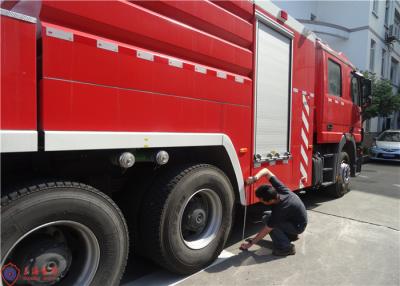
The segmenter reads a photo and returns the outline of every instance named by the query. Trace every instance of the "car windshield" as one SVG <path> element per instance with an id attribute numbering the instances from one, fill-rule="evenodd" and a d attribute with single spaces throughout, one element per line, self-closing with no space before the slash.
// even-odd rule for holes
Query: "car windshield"
<path id="1" fill-rule="evenodd" d="M 385 132 L 379 136 L 377 140 L 380 141 L 396 142 L 400 142 L 400 132 Z"/>

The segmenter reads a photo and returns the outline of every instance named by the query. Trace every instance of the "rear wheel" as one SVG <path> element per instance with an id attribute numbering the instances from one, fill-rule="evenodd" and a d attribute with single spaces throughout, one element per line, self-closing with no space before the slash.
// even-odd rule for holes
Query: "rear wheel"
<path id="1" fill-rule="evenodd" d="M 155 184 L 145 199 L 141 215 L 141 234 L 145 249 L 144 253 L 155 262 L 175 273 L 184 274 L 189 274 L 199 270 L 214 261 L 223 249 L 232 225 L 232 216 L 234 200 L 233 190 L 229 180 L 223 172 L 214 166 L 202 164 L 176 170 L 166 175 Z"/>
<path id="2" fill-rule="evenodd" d="M 349 191 L 350 175 L 351 177 L 350 166 L 350 159 L 349 155 L 345 152 L 341 152 L 340 155 L 337 166 L 336 167 L 336 173 L 337 175 L 335 179 L 336 180 L 335 184 L 332 185 L 328 187 L 329 194 L 336 198 L 342 197 L 343 195 Z"/>
<path id="3" fill-rule="evenodd" d="M 59 182 L 42 184 L 25 188 L 2 197 L 1 221 L 2 225 L 1 246 L 1 258 L 3 278 L 10 284 L 16 279 L 18 285 L 117 285 L 125 268 L 128 251 L 128 238 L 127 227 L 120 211 L 110 198 L 93 188 L 79 183 Z"/>

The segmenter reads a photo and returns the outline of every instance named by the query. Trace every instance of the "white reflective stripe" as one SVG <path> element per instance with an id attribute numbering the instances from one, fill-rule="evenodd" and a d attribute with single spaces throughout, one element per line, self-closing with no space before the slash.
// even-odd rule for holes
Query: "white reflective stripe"
<path id="1" fill-rule="evenodd" d="M 239 76 L 235 76 L 235 81 L 239 83 L 244 83 L 244 79 L 243 78 Z"/>
<path id="2" fill-rule="evenodd" d="M 303 104 L 308 116 L 309 116 L 309 108 L 307 100 L 305 96 L 303 94 Z"/>
<path id="3" fill-rule="evenodd" d="M 72 32 L 66 31 L 51 27 L 46 27 L 46 34 L 47 36 L 56 38 L 69 41 L 74 41 L 74 35 Z"/>
<path id="4" fill-rule="evenodd" d="M 307 178 L 307 173 L 302 163 L 300 163 L 300 171 L 303 177 Z"/>
<path id="5" fill-rule="evenodd" d="M 230 138 L 226 134 L 218 133 L 185 133 L 151 132 L 111 132 L 79 131 L 44 131 L 45 143 L 45 151 L 87 150 L 112 149 L 137 148 L 151 148 L 174 147 L 211 146 L 224 146 L 232 164 L 235 174 L 240 197 L 242 205 L 246 204 L 244 192 L 245 191 L 244 184 L 243 175 L 237 153 Z"/>
<path id="6" fill-rule="evenodd" d="M 345 103 L 341 102 L 341 105 L 344 106 L 344 104 Z"/>
<path id="7" fill-rule="evenodd" d="M 218 78 L 227 79 L 227 74 L 226 73 L 221 71 L 217 71 L 217 76 Z"/>
<path id="8" fill-rule="evenodd" d="M 302 120 L 304 125 L 305 125 L 307 133 L 309 132 L 309 124 L 306 117 L 304 112 L 302 112 Z"/>
<path id="9" fill-rule="evenodd" d="M 337 105 L 339 103 L 336 99 L 335 102 Z"/>
<path id="10" fill-rule="evenodd" d="M 37 131 L 23 130 L 0 130 L 0 134 L 1 138 L 0 143 L 0 147 L 1 153 L 16 152 L 33 152 L 38 150 L 38 136 Z"/>
<path id="11" fill-rule="evenodd" d="M 97 47 L 101 49 L 107 50 L 115 52 L 118 52 L 118 45 L 114 43 L 105 41 L 103 40 L 97 40 Z"/>
<path id="12" fill-rule="evenodd" d="M 301 178 L 299 184 L 299 189 L 305 188 L 304 187 L 304 186 L 301 180 Z"/>
<path id="13" fill-rule="evenodd" d="M 137 54 L 137 56 L 138 58 L 150 61 L 154 61 L 154 55 L 148 52 L 143 51 L 139 51 L 138 49 Z"/>
<path id="14" fill-rule="evenodd" d="M 306 91 L 302 91 L 303 96 L 304 95 L 307 95 L 307 92 Z"/>
<path id="15" fill-rule="evenodd" d="M 314 93 L 310 93 L 310 97 L 314 98 L 312 97 L 314 97 Z"/>
<path id="16" fill-rule="evenodd" d="M 308 164 L 308 158 L 306 153 L 304 149 L 304 147 L 305 146 L 301 145 L 301 154 L 305 163 L 306 163 L 307 166 Z"/>
<path id="17" fill-rule="evenodd" d="M 303 127 L 301 130 L 301 136 L 306 147 L 307 145 L 308 147 L 308 139 L 305 133 Z"/>
<path id="18" fill-rule="evenodd" d="M 328 98 L 328 102 L 332 102 L 332 99 L 330 98 Z"/>
<path id="19" fill-rule="evenodd" d="M 194 69 L 195 71 L 200 73 L 205 74 L 207 73 L 207 71 L 206 67 L 201 66 L 197 65 L 195 65 Z"/>
<path id="20" fill-rule="evenodd" d="M 168 65 L 179 68 L 183 68 L 183 62 L 179 60 L 175 59 L 169 59 L 168 63 L 170 64 Z"/>
<path id="21" fill-rule="evenodd" d="M 298 93 L 298 89 L 297 88 L 293 88 L 293 92 L 296 93 Z"/>

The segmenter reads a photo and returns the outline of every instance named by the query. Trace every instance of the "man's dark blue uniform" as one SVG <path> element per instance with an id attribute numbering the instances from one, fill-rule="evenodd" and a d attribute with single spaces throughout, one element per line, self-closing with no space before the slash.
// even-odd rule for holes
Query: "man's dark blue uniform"
<path id="1" fill-rule="evenodd" d="M 272 228 L 270 235 L 275 247 L 281 249 L 286 249 L 290 247 L 290 241 L 299 234 L 300 234 L 305 230 L 307 223 L 307 214 L 305 206 L 298 196 L 284 185 L 274 176 L 269 179 L 271 184 L 275 189 L 279 195 L 279 203 L 270 206 L 272 211 L 270 215 L 266 215 L 262 218 L 264 222 L 268 227 Z"/>
<path id="2" fill-rule="evenodd" d="M 265 226 L 253 239 L 249 239 L 249 244 L 242 244 L 240 248 L 246 250 L 256 243 L 269 233 L 273 242 L 275 255 L 291 255 L 295 254 L 295 246 L 290 242 L 298 239 L 298 234 L 303 232 L 307 225 L 307 214 L 305 206 L 298 196 L 281 183 L 277 177 L 265 167 L 254 176 L 247 179 L 246 182 L 249 186 L 254 183 L 264 176 L 268 179 L 272 186 L 264 185 L 259 186 L 256 191 L 256 195 L 260 200 L 261 203 L 271 207 L 272 212 L 264 216 L 263 219 Z"/>

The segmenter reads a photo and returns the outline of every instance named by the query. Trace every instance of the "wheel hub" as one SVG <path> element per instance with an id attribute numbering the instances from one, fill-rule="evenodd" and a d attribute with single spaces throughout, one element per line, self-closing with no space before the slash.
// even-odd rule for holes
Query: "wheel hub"
<path id="1" fill-rule="evenodd" d="M 100 257 L 100 248 L 96 237 L 90 229 L 79 223 L 71 221 L 55 221 L 40 226 L 27 233 L 16 242 L 5 255 L 2 261 L 2 265 L 9 263 L 16 265 L 22 272 L 17 284 L 40 286 L 58 285 L 61 283 L 68 285 L 89 285 L 91 282 L 96 272 Z"/>
<path id="2" fill-rule="evenodd" d="M 349 183 L 350 177 L 350 165 L 345 162 L 342 162 L 340 167 L 342 182 L 346 184 Z"/>
<path id="3" fill-rule="evenodd" d="M 63 278 L 68 271 L 71 264 L 72 255 L 67 243 L 61 242 L 62 238 L 45 234 L 39 234 L 33 236 L 25 241 L 17 251 L 15 257 L 16 258 L 14 262 L 19 266 L 23 274 L 22 280 L 29 279 L 32 285 L 52 285 Z"/>
<path id="4" fill-rule="evenodd" d="M 206 224 L 207 220 L 207 215 L 206 211 L 202 208 L 197 208 L 193 210 L 191 214 L 188 214 L 187 227 L 189 229 L 196 232 L 201 232 L 204 228 Z"/>
<path id="5" fill-rule="evenodd" d="M 220 228 L 222 217 L 222 208 L 221 201 L 216 192 L 210 189 L 202 189 L 195 192 L 186 202 L 186 206 L 181 210 L 179 226 L 180 224 L 180 230 L 183 241 L 190 249 L 200 249 L 206 247 L 216 236 Z"/>

